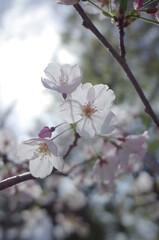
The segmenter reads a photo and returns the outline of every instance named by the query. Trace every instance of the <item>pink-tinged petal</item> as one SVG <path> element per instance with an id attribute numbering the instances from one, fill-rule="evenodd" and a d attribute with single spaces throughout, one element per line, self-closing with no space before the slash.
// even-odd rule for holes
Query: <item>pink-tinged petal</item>
<path id="1" fill-rule="evenodd" d="M 100 163 L 101 161 L 100 159 L 97 160 L 95 164 L 93 169 L 93 173 L 95 176 L 97 181 L 99 181 L 107 183 L 112 182 L 114 180 L 115 174 L 117 170 L 118 165 L 117 158 L 115 157 L 111 157 L 113 158 L 109 158 L 109 162 L 106 162 L 102 161 L 103 162 L 102 164 Z"/>
<path id="2" fill-rule="evenodd" d="M 60 66 L 58 64 L 54 63 L 49 63 L 47 67 L 46 67 L 44 71 L 46 75 L 50 81 L 55 82 L 59 82 L 59 78 L 61 74 L 60 70 Z"/>
<path id="3" fill-rule="evenodd" d="M 88 102 L 87 97 L 87 95 L 89 90 L 92 86 L 92 84 L 90 83 L 84 83 L 86 84 L 82 84 L 76 89 L 77 90 L 73 92 L 71 96 L 72 96 L 72 99 L 77 101 L 82 105 L 86 104 Z"/>
<path id="4" fill-rule="evenodd" d="M 76 129 L 80 136 L 88 139 L 91 138 L 93 138 L 94 137 L 96 132 L 95 133 L 95 129 L 93 123 L 91 119 L 86 117 L 82 117 L 84 118 L 80 120 L 77 124 L 77 125 Z"/>
<path id="5" fill-rule="evenodd" d="M 60 105 L 60 110 L 62 114 L 63 119 L 67 122 L 70 123 L 74 123 L 78 121 L 82 118 L 82 112 L 80 104 L 77 101 L 67 100 Z"/>
<path id="6" fill-rule="evenodd" d="M 116 148 L 114 145 L 109 142 L 103 142 L 102 149 L 102 158 L 114 157 L 116 154 L 117 149 Z"/>
<path id="7" fill-rule="evenodd" d="M 94 123 L 97 133 L 101 135 L 108 134 L 110 134 L 115 128 L 117 120 L 116 117 L 113 112 L 110 111 L 106 112 L 108 111 L 104 111 L 99 113 L 97 112 L 92 115 L 92 119 Z"/>
<path id="8" fill-rule="evenodd" d="M 60 93 L 66 93 L 64 94 L 71 93 L 80 85 L 82 79 L 82 75 L 80 70 L 78 66 L 76 65 L 72 66 L 68 64 L 65 64 L 61 66 L 56 65 L 58 64 L 50 63 L 45 70 L 45 73 L 48 78 L 49 79 L 42 78 L 42 82 L 44 86 L 45 87 L 56 91 Z"/>
<path id="9" fill-rule="evenodd" d="M 122 149 L 120 150 L 119 150 L 118 154 L 119 164 L 122 169 L 127 170 L 128 168 L 129 158 L 129 154 L 127 150 L 126 149 Z"/>
<path id="10" fill-rule="evenodd" d="M 71 92 L 75 91 L 75 89 L 79 86 L 80 82 L 77 82 L 73 83 L 70 84 L 69 82 L 67 85 L 61 85 L 56 87 L 56 89 L 53 89 L 60 93 L 67 93 L 65 94 L 69 93 L 73 93 Z"/>
<path id="11" fill-rule="evenodd" d="M 49 160 L 57 170 L 62 171 L 64 166 L 64 161 L 62 157 L 58 156 L 51 155 L 50 157 L 49 155 Z"/>
<path id="12" fill-rule="evenodd" d="M 50 175 L 53 169 L 53 165 L 52 162 L 47 159 L 47 157 L 43 157 L 42 159 L 40 155 L 39 157 L 35 159 L 30 161 L 29 163 L 29 167 L 31 174 L 35 177 L 40 178 L 44 178 L 49 175 Z"/>
<path id="13" fill-rule="evenodd" d="M 64 64 L 62 65 L 60 70 L 62 75 L 64 75 L 69 76 L 71 69 L 71 65 L 69 64 Z"/>
<path id="14" fill-rule="evenodd" d="M 49 89 L 52 90 L 56 90 L 57 86 L 55 81 L 51 81 L 45 78 L 41 78 L 41 81 L 44 87 Z"/>
<path id="15" fill-rule="evenodd" d="M 99 110 L 103 110 L 107 109 L 111 106 L 113 101 L 114 101 L 115 97 L 114 92 L 106 87 L 108 86 L 106 85 L 107 86 L 100 84 L 100 88 L 99 89 L 98 85 L 94 86 L 96 92 L 96 96 L 95 99 L 94 104 Z"/>
<path id="16" fill-rule="evenodd" d="M 131 153 L 136 153 L 140 154 L 141 153 L 145 153 L 147 148 L 147 146 L 146 142 L 148 138 L 148 134 L 146 130 L 142 135 L 131 135 L 127 137 L 126 136 L 126 140 L 123 145 L 123 148 L 125 148 Z"/>
<path id="17" fill-rule="evenodd" d="M 33 158 L 36 150 L 37 150 L 38 147 L 36 143 L 36 145 L 31 145 L 23 143 L 19 145 L 17 149 L 17 157 L 18 157 L 20 161 L 29 160 Z"/>

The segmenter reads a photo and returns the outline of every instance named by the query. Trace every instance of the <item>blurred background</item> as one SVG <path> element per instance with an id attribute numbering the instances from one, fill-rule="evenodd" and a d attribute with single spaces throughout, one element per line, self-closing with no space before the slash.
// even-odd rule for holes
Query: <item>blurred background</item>
<path id="1" fill-rule="evenodd" d="M 83 74 L 83 82 L 100 83 L 108 84 L 114 91 L 116 96 L 115 105 L 113 111 L 117 114 L 119 127 L 127 134 L 141 134 L 147 129 L 149 134 L 148 151 L 144 159 L 142 168 L 139 172 L 121 177 L 116 183 L 116 188 L 110 191 L 99 184 L 95 184 L 87 174 L 88 169 L 80 168 L 83 175 L 70 178 L 54 176 L 50 176 L 43 180 L 29 181 L 7 190 L 0 192 L 0 240 L 12 240 L 16 239 L 33 240 L 62 240 L 159 240 L 159 144 L 158 131 L 144 111 L 144 107 L 130 83 L 121 69 L 115 61 L 105 50 L 88 30 L 82 28 L 82 22 L 72 6 L 64 6 L 58 5 L 52 0 L 6 0 L 0 2 L 0 129 L 9 129 L 13 134 L 17 144 L 29 137 L 36 137 L 40 129 L 46 125 L 51 126 L 60 123 L 60 117 L 58 112 L 59 96 L 55 93 L 45 89 L 41 83 L 41 77 L 45 68 L 49 62 L 79 64 Z M 156 113 L 159 114 L 159 47 L 158 43 L 159 35 L 159 30 L 158 26 L 150 24 L 137 20 L 126 29 L 125 42 L 128 62 L 138 81 Z M 90 16 L 111 44 L 118 50 L 118 29 L 107 19 L 101 21 L 97 16 Z M 8 169 L 6 172 L 6 165 L 1 164 L 1 179 L 16 174 L 16 168 L 13 163 L 8 163 Z M 68 133 L 58 140 L 62 151 L 63 144 L 67 142 L 66 149 L 73 140 Z M 71 161 L 82 158 L 79 152 L 76 148 L 67 159 Z M 82 153 L 85 143 L 80 142 L 79 149 Z"/>

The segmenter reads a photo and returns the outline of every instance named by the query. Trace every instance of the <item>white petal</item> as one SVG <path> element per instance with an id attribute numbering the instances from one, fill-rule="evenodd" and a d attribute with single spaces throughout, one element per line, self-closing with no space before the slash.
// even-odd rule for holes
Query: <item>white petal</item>
<path id="1" fill-rule="evenodd" d="M 40 157 L 30 161 L 29 163 L 29 167 L 31 174 L 35 177 L 39 178 L 43 178 L 47 176 L 51 173 L 53 169 L 53 165 L 51 161 L 46 157 L 42 158 Z"/>
<path id="2" fill-rule="evenodd" d="M 47 145 L 50 151 L 53 155 L 57 156 L 58 152 L 57 147 L 52 140 L 47 139 L 43 139 L 43 143 L 44 141 Z"/>
<path id="3" fill-rule="evenodd" d="M 95 129 L 93 123 L 91 119 L 86 117 L 82 117 L 84 118 L 80 120 L 77 124 L 77 131 L 79 134 L 81 136 L 85 138 L 91 138 L 95 136 Z"/>
<path id="4" fill-rule="evenodd" d="M 84 83 L 86 84 L 81 84 L 72 94 L 72 96 L 71 94 L 73 100 L 78 100 L 76 101 L 80 102 L 81 105 L 83 105 L 87 103 L 88 103 L 87 96 L 89 90 L 92 86 L 92 84 L 90 83 Z"/>
<path id="5" fill-rule="evenodd" d="M 20 161 L 29 160 L 33 158 L 35 150 L 36 151 L 38 147 L 38 145 L 30 145 L 23 143 L 19 145 L 17 149 L 17 155 Z"/>
<path id="6" fill-rule="evenodd" d="M 52 90 L 56 90 L 57 86 L 56 82 L 55 81 L 51 81 L 45 78 L 41 78 L 42 83 L 44 87 Z"/>
<path id="7" fill-rule="evenodd" d="M 54 156 L 52 153 L 51 156 L 49 158 L 50 161 L 57 170 L 62 171 L 64 166 L 64 162 L 63 158 L 59 156 Z"/>
<path id="8" fill-rule="evenodd" d="M 104 111 L 99 113 L 98 112 L 93 114 L 92 117 L 92 119 L 94 123 L 97 133 L 102 135 L 111 133 L 115 128 L 115 127 L 117 121 L 116 120 L 116 116 L 110 111 L 106 112 L 108 111 Z"/>
<path id="9" fill-rule="evenodd" d="M 102 110 L 107 109 L 111 106 L 113 101 L 115 98 L 114 92 L 112 90 L 108 89 L 107 85 L 104 85 L 100 84 L 100 87 L 96 87 L 99 85 L 94 86 L 96 94 L 96 95 L 95 99 L 94 104 L 97 108 L 98 110 Z"/>
<path id="10" fill-rule="evenodd" d="M 71 69 L 71 65 L 69 64 L 64 64 L 62 65 L 60 70 L 62 75 L 69 76 Z"/>
<path id="11" fill-rule="evenodd" d="M 59 78 L 61 74 L 60 70 L 60 66 L 58 64 L 54 63 L 49 63 L 45 70 L 44 71 L 47 77 L 52 81 L 59 82 Z"/>
<path id="12" fill-rule="evenodd" d="M 71 67 L 71 70 L 69 76 L 69 80 L 72 82 L 81 82 L 82 78 L 82 74 L 80 69 L 78 65 L 75 65 Z"/>
<path id="13" fill-rule="evenodd" d="M 94 87 L 92 87 L 88 90 L 87 99 L 88 102 L 93 102 L 95 97 L 95 92 Z"/>
<path id="14" fill-rule="evenodd" d="M 80 102 L 69 100 L 67 100 L 63 102 L 60 106 L 60 110 L 62 114 L 62 116 L 65 121 L 69 123 L 74 123 L 78 121 L 82 118 L 82 114 L 81 107 L 79 103 Z"/>

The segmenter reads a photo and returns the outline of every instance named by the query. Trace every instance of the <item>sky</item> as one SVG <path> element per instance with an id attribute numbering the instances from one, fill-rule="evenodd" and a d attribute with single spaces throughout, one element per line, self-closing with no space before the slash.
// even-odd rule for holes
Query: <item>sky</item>
<path id="1" fill-rule="evenodd" d="M 14 116 L 15 123 L 23 132 L 30 128 L 31 123 L 42 114 L 48 104 L 50 99 L 41 82 L 41 76 L 43 76 L 43 71 L 49 62 L 52 62 L 53 57 L 58 63 L 62 64 L 67 63 L 75 63 L 74 57 L 69 54 L 66 49 L 60 47 L 60 37 L 58 34 L 58 29 L 60 26 L 61 22 L 58 23 L 57 15 L 54 10 L 56 6 L 52 0 L 42 0 L 38 1 L 34 0 L 30 1 L 14 0 L 4 0 L 0 7 L 0 111 L 4 110 L 14 102 L 15 103 Z"/>

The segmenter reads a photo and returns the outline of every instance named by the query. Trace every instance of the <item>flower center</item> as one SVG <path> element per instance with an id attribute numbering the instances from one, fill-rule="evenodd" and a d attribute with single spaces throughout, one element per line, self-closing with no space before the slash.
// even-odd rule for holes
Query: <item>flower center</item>
<path id="1" fill-rule="evenodd" d="M 90 103 L 88 103 L 82 106 L 82 111 L 84 115 L 89 116 L 90 116 L 97 111 L 95 107 L 93 105 L 92 107 Z"/>
<path id="2" fill-rule="evenodd" d="M 50 153 L 50 149 L 49 151 L 48 147 L 46 143 L 40 143 L 39 146 L 38 151 L 39 149 L 39 153 L 46 153 L 44 154 L 49 153 Z"/>
<path id="3" fill-rule="evenodd" d="M 66 76 L 62 75 L 61 76 L 59 80 L 60 80 L 60 85 L 67 85 L 68 81 L 68 78 Z"/>

